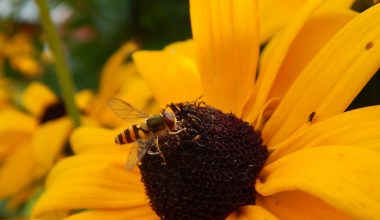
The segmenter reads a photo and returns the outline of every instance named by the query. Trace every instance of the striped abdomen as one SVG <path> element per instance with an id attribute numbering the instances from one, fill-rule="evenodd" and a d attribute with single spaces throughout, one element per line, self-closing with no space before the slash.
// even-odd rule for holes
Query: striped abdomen
<path id="1" fill-rule="evenodd" d="M 134 142 L 138 139 L 141 138 L 145 139 L 150 132 L 146 124 L 147 123 L 142 123 L 138 125 L 133 125 L 123 131 L 117 135 L 115 139 L 115 143 L 120 144 L 126 144 Z"/>

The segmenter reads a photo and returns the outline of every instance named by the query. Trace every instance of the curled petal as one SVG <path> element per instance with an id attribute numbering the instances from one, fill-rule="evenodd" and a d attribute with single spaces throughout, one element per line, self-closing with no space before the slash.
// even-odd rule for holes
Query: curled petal
<path id="1" fill-rule="evenodd" d="M 272 87 L 282 63 L 290 47 L 298 33 L 307 21 L 322 4 L 323 4 L 324 0 L 309 0 L 296 14 L 292 20 L 267 46 L 262 56 L 261 55 L 259 74 L 255 89 L 251 95 L 245 107 L 244 118 L 248 121 L 255 122 L 260 111 L 267 100 L 270 91 Z"/>
<path id="2" fill-rule="evenodd" d="M 377 187 L 380 180 L 380 154 L 371 150 L 366 149 L 353 146 L 340 146 L 332 145 L 303 149 L 288 155 L 264 167 L 255 186 L 258 193 L 265 197 L 288 191 L 301 191 L 309 194 L 319 199 L 334 208 L 347 215 L 357 219 L 376 219 L 380 214 L 380 189 Z"/>
<path id="3" fill-rule="evenodd" d="M 46 183 L 46 192 L 43 194 L 34 207 L 32 215 L 36 217 L 51 213 L 67 210 L 86 209 L 127 209 L 132 207 L 148 205 L 143 186 L 140 181 L 139 173 L 133 172 L 126 172 L 124 169 L 125 155 L 112 154 L 108 155 L 100 154 L 92 154 L 90 155 L 81 155 L 68 158 L 63 160 L 56 165 L 49 176 Z"/>
<path id="4" fill-rule="evenodd" d="M 342 219 L 351 219 L 351 218 L 338 210 L 319 199 L 306 193 L 299 191 L 289 191 L 277 193 L 269 196 L 259 196 L 257 200 L 257 204 L 266 208 L 267 210 L 276 215 L 281 219 L 302 219 L 306 220 L 329 219 L 339 220 Z"/>
<path id="5" fill-rule="evenodd" d="M 359 145 L 365 148 L 377 150 L 380 143 L 376 140 L 380 139 L 380 106 L 372 106 L 370 107 L 362 108 L 346 112 L 322 121 L 318 123 L 318 115 L 315 115 L 312 122 L 304 122 L 307 128 L 298 132 L 279 144 L 270 148 L 273 152 L 269 157 L 266 163 L 268 164 L 288 154 L 301 149 L 318 146 L 327 145 Z"/>
<path id="6" fill-rule="evenodd" d="M 380 43 L 376 40 L 380 38 L 380 20 L 378 15 L 380 12 L 380 5 L 376 5 L 355 17 L 336 34 L 305 68 L 293 84 L 284 97 L 282 101 L 263 130 L 263 138 L 269 146 L 273 146 L 283 140 L 291 134 L 301 128 L 308 119 L 311 112 L 316 112 L 320 121 L 337 114 L 343 112 L 377 70 L 378 70 L 380 62 Z"/>

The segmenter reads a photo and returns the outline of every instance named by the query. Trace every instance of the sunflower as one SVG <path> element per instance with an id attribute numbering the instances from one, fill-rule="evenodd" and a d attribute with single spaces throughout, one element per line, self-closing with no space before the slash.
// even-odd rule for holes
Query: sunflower
<path id="1" fill-rule="evenodd" d="M 125 155 L 128 150 L 110 143 L 117 132 L 108 129 L 82 127 L 75 131 L 70 140 L 77 155 L 63 160 L 54 167 L 46 182 L 46 190 L 33 209 L 33 216 L 42 218 L 93 219 L 203 219 L 207 218 L 248 219 L 376 219 L 380 214 L 380 192 L 377 186 L 380 174 L 380 131 L 379 127 L 380 106 L 375 106 L 344 112 L 354 98 L 379 67 L 380 53 L 378 42 L 380 35 L 380 5 L 376 5 L 360 14 L 348 10 L 327 5 L 322 1 L 308 1 L 278 33 L 271 39 L 260 57 L 258 75 L 255 76 L 259 49 L 257 6 L 254 1 L 195 1 L 190 1 L 193 40 L 171 44 L 162 51 L 142 51 L 134 54 L 135 63 L 159 103 L 163 104 L 175 102 L 184 125 L 194 129 L 177 134 L 160 137 L 160 144 L 167 163 L 162 165 L 164 159 L 153 155 L 145 155 L 139 167 L 129 172 L 124 171 Z M 174 151 L 184 146 L 192 146 L 204 154 L 196 154 L 189 148 L 180 155 L 180 161 Z M 244 188 L 239 191 L 233 184 L 222 188 L 217 184 L 240 183 L 235 176 L 242 177 Z M 230 163 L 237 164 L 245 171 L 229 169 Z M 202 94 L 207 106 L 199 102 L 192 102 Z M 208 174 L 207 181 L 200 181 L 199 174 Z M 222 152 L 206 152 L 210 146 Z M 255 153 L 245 148 L 252 145 Z M 188 164 L 203 165 L 189 168 Z M 222 113 L 219 109 L 233 114 Z M 165 172 L 170 169 L 178 172 Z"/>

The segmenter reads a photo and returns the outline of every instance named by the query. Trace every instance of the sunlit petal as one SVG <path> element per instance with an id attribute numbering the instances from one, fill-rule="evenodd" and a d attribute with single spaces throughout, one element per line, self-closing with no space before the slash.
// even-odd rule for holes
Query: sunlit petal
<path id="1" fill-rule="evenodd" d="M 127 208 L 139 206 L 147 204 L 145 193 L 138 174 L 134 172 L 126 172 L 124 168 L 124 155 L 103 155 L 82 155 L 62 160 L 52 171 L 47 181 L 47 189 L 35 206 L 33 210 L 33 216 L 38 216 L 45 213 L 63 210 L 84 208 L 115 209 Z"/>
<path id="2" fill-rule="evenodd" d="M 212 0 L 190 0 L 190 10 L 193 34 L 203 86 L 205 98 L 210 104 L 227 112 L 231 111 L 237 115 L 241 115 L 242 107 L 254 85 L 255 75 L 258 56 L 258 20 L 257 3 L 253 0 L 242 0 L 238 1 L 228 0 L 224 1 Z"/>
<path id="3" fill-rule="evenodd" d="M 12 146 L 15 148 L 2 163 L 0 169 L 0 198 L 4 198 L 13 195 L 18 192 L 24 187 L 32 182 L 35 176 L 34 169 L 36 164 L 33 158 L 31 158 L 32 153 L 32 149 L 27 142 L 16 146 Z"/>
<path id="4" fill-rule="evenodd" d="M 254 91 L 245 107 L 245 112 L 244 117 L 247 121 L 254 122 L 266 101 L 267 101 L 270 90 L 281 66 L 283 60 L 294 39 L 305 23 L 322 4 L 323 4 L 324 0 L 312 0 L 303 6 L 303 7 L 295 16 L 292 20 L 267 46 L 264 53 L 261 57 L 258 81 Z"/>
<path id="5" fill-rule="evenodd" d="M 36 172 L 41 174 L 45 174 L 53 165 L 56 161 L 67 140 L 72 128 L 72 123 L 69 118 L 65 117 L 60 119 L 50 121 L 38 127 L 35 131 L 33 137 L 32 143 L 33 151 L 33 155 L 38 165 Z M 46 141 L 51 140 L 53 141 Z"/>
<path id="6" fill-rule="evenodd" d="M 24 91 L 22 98 L 23 104 L 26 109 L 33 114 L 38 117 L 40 117 L 43 113 L 46 107 L 58 101 L 57 97 L 55 95 L 49 88 L 44 85 L 40 83 L 35 82 L 28 85 Z"/>
<path id="7" fill-rule="evenodd" d="M 380 180 L 380 154 L 370 150 L 353 146 L 323 146 L 321 147 L 303 149 L 288 155 L 267 166 L 261 171 L 256 186 L 257 192 L 264 196 L 270 196 L 281 192 L 298 190 L 309 194 L 321 200 L 345 214 L 357 219 L 376 219 L 380 214 L 380 189 L 377 187 Z"/>
<path id="8" fill-rule="evenodd" d="M 301 127 L 308 119 L 309 115 L 313 112 L 322 120 L 345 110 L 354 98 L 378 69 L 380 62 L 380 44 L 376 41 L 380 36 L 380 20 L 378 15 L 380 12 L 380 4 L 375 6 L 364 12 L 359 15 L 338 32 L 334 37 L 311 62 L 304 70 L 297 79 L 283 99 L 281 103 L 266 125 L 263 131 L 263 137 L 267 144 L 271 146 L 279 142 Z"/>
<path id="9" fill-rule="evenodd" d="M 236 219 L 239 220 L 252 220 L 250 219 L 259 220 L 275 220 L 279 219 L 270 212 L 264 208 L 260 206 L 254 205 L 248 205 L 250 206 L 245 206 L 239 209 L 239 211 Z"/>
<path id="10" fill-rule="evenodd" d="M 132 41 L 128 41 L 109 58 L 105 64 L 102 70 L 100 81 L 99 90 L 99 95 L 103 97 L 108 97 L 113 95 L 120 87 L 124 80 L 126 80 L 130 74 L 125 74 L 129 72 L 124 72 L 118 71 L 124 64 L 128 58 L 138 47 L 136 43 Z"/>
<path id="11" fill-rule="evenodd" d="M 289 191 L 277 193 L 269 196 L 260 196 L 257 200 L 258 205 L 265 207 L 267 210 L 276 215 L 281 219 L 300 219 L 307 220 L 330 219 L 338 220 L 341 219 L 351 219 L 350 217 L 339 211 L 321 200 L 306 193 L 299 191 Z"/>
<path id="12" fill-rule="evenodd" d="M 282 97 L 305 67 L 323 47 L 343 26 L 357 15 L 357 13 L 348 9 L 337 9 L 331 10 L 320 10 L 308 20 L 296 36 L 283 61 L 279 70 L 273 86 L 269 94 L 269 98 L 274 97 Z"/>
<path id="13" fill-rule="evenodd" d="M 133 57 L 139 71 L 148 84 L 155 97 L 162 106 L 172 102 L 179 102 L 195 100 L 203 94 L 198 69 L 192 58 L 194 57 L 189 57 L 194 47 L 186 41 L 181 44 L 179 43 L 170 46 L 166 49 L 162 51 L 144 51 L 136 52 Z"/>
<path id="14" fill-rule="evenodd" d="M 277 145 L 270 148 L 273 152 L 268 159 L 267 163 L 277 160 L 285 155 L 303 148 L 325 145 L 364 145 L 361 147 L 367 147 L 371 149 L 375 148 L 380 144 L 376 144 L 376 140 L 380 139 L 380 106 L 372 106 L 343 113 L 318 123 L 318 118 L 315 118 L 316 122 L 305 122 L 305 126 L 308 126 L 308 128 L 297 133 L 290 137 L 285 141 Z M 369 141 L 375 142 L 369 145 Z"/>
<path id="15" fill-rule="evenodd" d="M 37 123 L 36 119 L 24 113 L 13 108 L 5 108 L 0 111 L 0 133 L 10 131 L 16 131 L 25 132 L 29 133 L 33 131 L 37 125 Z M 1 139 L 0 142 L 1 144 Z"/>
<path id="16" fill-rule="evenodd" d="M 260 42 L 266 42 L 276 32 L 282 27 L 284 26 L 286 22 L 290 20 L 304 5 L 308 1 L 304 0 L 286 0 L 282 1 L 272 0 L 259 0 L 260 28 Z M 329 7 L 342 7 L 349 8 L 352 4 L 354 0 L 336 0 L 332 1 L 329 1 L 328 4 Z"/>
<path id="17" fill-rule="evenodd" d="M 106 129 L 98 127 L 82 126 L 74 131 L 71 137 L 71 144 L 73 149 L 76 154 L 95 153 L 123 153 L 126 155 L 125 149 L 129 147 L 128 145 L 124 148 L 114 143 L 114 140 L 119 131 Z"/>

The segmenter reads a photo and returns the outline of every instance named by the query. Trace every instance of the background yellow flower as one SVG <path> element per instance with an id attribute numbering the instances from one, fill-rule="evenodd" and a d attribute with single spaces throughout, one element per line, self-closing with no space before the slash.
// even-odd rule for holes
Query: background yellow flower
<path id="1" fill-rule="evenodd" d="M 0 114 L 2 128 L 0 133 L 1 139 L 1 158 L 2 162 L 0 168 L 0 199 L 7 199 L 6 208 L 9 213 L 18 209 L 29 199 L 41 192 L 45 177 L 56 162 L 64 157 L 72 155 L 72 150 L 68 139 L 73 127 L 71 120 L 66 115 L 66 111 L 62 102 L 48 87 L 40 83 L 31 83 L 26 87 L 21 96 L 22 110 L 10 103 L 1 109 Z M 147 86 L 136 73 L 132 64 L 125 64 L 125 60 L 136 47 L 132 42 L 127 44 L 113 55 L 106 64 L 102 76 L 99 93 L 95 94 L 88 90 L 81 91 L 76 94 L 76 103 L 82 112 L 82 122 L 87 125 L 101 124 L 105 126 L 112 127 L 119 125 L 123 122 L 112 114 L 107 113 L 109 110 L 105 103 L 106 99 L 110 96 L 116 96 L 124 98 L 133 97 L 140 101 L 135 103 L 143 109 L 148 110 L 154 107 L 154 103 L 151 99 L 150 93 L 147 89 L 135 97 L 135 87 L 142 88 Z M 120 85 L 115 85 L 115 79 Z M 118 74 L 120 78 L 113 78 Z"/>
<path id="2" fill-rule="evenodd" d="M 4 33 L 0 33 L 0 57 L 2 65 L 1 64 L 2 69 L 5 61 L 9 61 L 12 68 L 29 77 L 33 77 L 37 76 L 42 73 L 42 69 L 41 65 L 38 60 L 37 51 L 35 47 L 32 43 L 30 37 L 26 34 L 21 33 L 13 36 L 8 36 Z"/>

